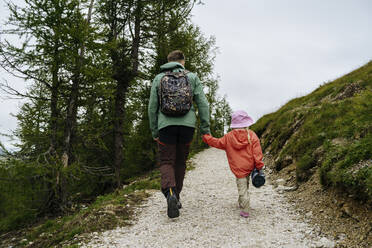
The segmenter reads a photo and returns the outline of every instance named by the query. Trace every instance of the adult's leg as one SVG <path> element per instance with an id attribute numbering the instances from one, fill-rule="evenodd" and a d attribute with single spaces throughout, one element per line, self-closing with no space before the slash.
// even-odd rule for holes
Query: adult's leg
<path id="1" fill-rule="evenodd" d="M 185 175 L 186 169 L 186 163 L 189 152 L 190 145 L 188 144 L 177 144 L 177 153 L 175 171 L 175 175 L 176 187 L 178 195 L 178 199 L 179 197 L 180 192 L 181 193 L 183 187 L 183 183 Z"/>
<path id="2" fill-rule="evenodd" d="M 159 168 L 161 175 L 161 185 L 162 191 L 166 196 L 170 188 L 176 188 L 175 171 L 175 166 L 177 151 L 177 128 L 174 126 L 169 126 L 159 130 L 159 139 L 160 143 L 158 144 L 159 158 Z"/>
<path id="3" fill-rule="evenodd" d="M 176 187 L 178 195 L 178 199 L 181 191 L 182 191 L 186 168 L 186 162 L 189 154 L 190 144 L 193 138 L 194 130 L 194 128 L 183 126 L 179 126 L 179 131 L 177 147 L 176 161 L 175 168 L 175 173 Z"/>
<path id="4" fill-rule="evenodd" d="M 174 165 L 176 160 L 176 145 L 174 144 L 160 144 L 158 145 L 159 155 L 159 168 L 161 176 L 161 187 L 164 194 L 167 190 L 172 187 L 175 188 L 176 186 L 175 173 Z"/>
<path id="5" fill-rule="evenodd" d="M 177 127 L 171 126 L 159 130 L 159 161 L 161 177 L 161 183 L 162 191 L 165 196 L 167 200 L 167 214 L 169 218 L 175 218 L 179 216 L 179 211 L 176 186 L 175 173 L 175 166 L 177 151 Z"/>

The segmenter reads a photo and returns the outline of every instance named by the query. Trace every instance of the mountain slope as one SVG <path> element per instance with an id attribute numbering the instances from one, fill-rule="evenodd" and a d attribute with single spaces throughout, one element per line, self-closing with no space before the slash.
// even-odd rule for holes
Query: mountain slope
<path id="1" fill-rule="evenodd" d="M 252 128 L 260 136 L 264 151 L 271 154 L 275 162 L 274 168 L 278 172 L 289 166 L 295 167 L 296 183 L 307 181 L 315 172 L 319 172 L 319 180 L 325 188 L 331 187 L 346 193 L 356 199 L 371 203 L 372 197 L 372 61 L 364 66 L 332 82 L 324 84 L 308 95 L 290 101 L 276 112 L 263 116 Z"/>
<path id="2" fill-rule="evenodd" d="M 337 247 L 372 247 L 372 77 L 372 61 L 364 66 L 332 82 L 324 84 L 308 95 L 290 101 L 276 112 L 264 116 L 251 128 L 260 136 L 262 145 L 265 152 L 265 163 L 268 168 L 267 173 L 280 190 L 285 191 L 287 200 L 295 204 L 302 214 L 304 220 L 320 226 L 322 232 L 332 237 L 338 243 Z"/>

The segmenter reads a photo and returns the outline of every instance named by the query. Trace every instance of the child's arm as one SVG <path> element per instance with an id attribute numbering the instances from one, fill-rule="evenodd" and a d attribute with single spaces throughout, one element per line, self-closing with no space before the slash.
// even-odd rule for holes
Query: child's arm
<path id="1" fill-rule="evenodd" d="M 260 145 L 260 141 L 256 134 L 253 132 L 253 150 L 253 155 L 255 163 L 255 168 L 256 166 L 257 170 L 261 170 L 263 168 L 264 164 L 262 160 L 263 158 L 262 150 Z"/>
<path id="2" fill-rule="evenodd" d="M 209 134 L 205 134 L 204 136 L 203 134 L 203 141 L 208 144 L 208 145 L 216 148 L 225 150 L 226 148 L 226 136 L 224 136 L 221 138 L 215 138 Z"/>

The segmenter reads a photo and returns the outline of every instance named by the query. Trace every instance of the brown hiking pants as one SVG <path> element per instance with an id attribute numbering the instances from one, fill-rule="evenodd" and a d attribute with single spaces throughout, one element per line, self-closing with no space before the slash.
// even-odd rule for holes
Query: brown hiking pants
<path id="1" fill-rule="evenodd" d="M 182 190 L 183 184 L 186 168 L 186 163 L 189 152 L 190 144 L 192 140 L 193 136 L 194 129 L 189 127 L 181 126 L 171 126 L 164 128 L 159 131 L 159 139 L 160 141 L 158 145 L 159 155 L 159 167 L 161 175 L 161 187 L 163 191 L 171 187 L 176 188 L 177 193 L 178 197 Z"/>

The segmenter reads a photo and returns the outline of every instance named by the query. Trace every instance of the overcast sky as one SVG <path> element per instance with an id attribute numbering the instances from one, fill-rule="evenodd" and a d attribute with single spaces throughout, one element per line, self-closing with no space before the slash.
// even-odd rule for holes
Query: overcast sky
<path id="1" fill-rule="evenodd" d="M 372 0 L 367 0 L 219 0 L 203 0 L 204 6 L 196 6 L 193 21 L 199 25 L 206 35 L 215 35 L 220 52 L 216 59 L 215 71 L 221 78 L 219 94 L 227 94 L 228 100 L 233 110 L 242 109 L 247 111 L 256 120 L 264 114 L 272 112 L 292 98 L 306 95 L 326 81 L 335 79 L 359 67 L 372 59 Z"/>
<path id="2" fill-rule="evenodd" d="M 372 0 L 366 0 L 218 0 L 202 0 L 206 5 L 197 5 L 193 12 L 193 20 L 207 36 L 215 36 L 220 51 L 216 59 L 215 72 L 221 77 L 219 95 L 226 95 L 233 110 L 241 109 L 245 110 L 256 120 L 264 114 L 272 112 L 292 98 L 302 96 L 309 93 L 324 82 L 333 80 L 361 66 L 372 59 Z M 16 113 L 19 105 L 16 101 L 4 100 L 0 99 L 1 108 L 0 113 L 0 132 L 8 133 L 16 127 L 16 121 L 9 113 Z M 16 87 L 23 88 L 24 82 L 16 81 L 1 71 L 1 80 L 5 79 L 16 83 Z M 0 12 L 1 25 L 8 13 L 2 1 Z M 0 138 L 2 142 L 9 143 L 6 139 Z M 24 2 L 21 0 L 13 0 L 14 2 Z"/>

